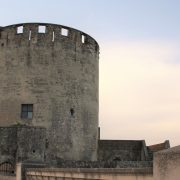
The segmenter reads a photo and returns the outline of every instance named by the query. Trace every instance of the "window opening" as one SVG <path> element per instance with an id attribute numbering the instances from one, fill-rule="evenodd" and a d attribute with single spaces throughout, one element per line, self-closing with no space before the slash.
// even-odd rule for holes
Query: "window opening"
<path id="1" fill-rule="evenodd" d="M 54 42 L 55 34 L 53 30 L 52 37 L 52 42 Z"/>
<path id="2" fill-rule="evenodd" d="M 22 34 L 23 32 L 23 26 L 19 26 L 18 28 L 17 26 L 17 34 Z"/>
<path id="3" fill-rule="evenodd" d="M 38 33 L 45 33 L 46 31 L 46 26 L 38 26 Z"/>
<path id="4" fill-rule="evenodd" d="M 61 31 L 61 35 L 66 36 L 68 36 L 68 29 L 62 28 Z"/>
<path id="5" fill-rule="evenodd" d="M 33 117 L 33 104 L 22 104 L 21 109 L 21 117 L 24 119 L 32 119 Z"/>
<path id="6" fill-rule="evenodd" d="M 71 116 L 74 116 L 75 111 L 73 110 L 75 109 L 71 108 L 70 111 Z"/>
<path id="7" fill-rule="evenodd" d="M 84 35 L 82 35 L 81 38 L 82 43 L 85 43 L 86 36 Z"/>
<path id="8" fill-rule="evenodd" d="M 31 29 L 29 32 L 29 42 L 31 39 Z"/>

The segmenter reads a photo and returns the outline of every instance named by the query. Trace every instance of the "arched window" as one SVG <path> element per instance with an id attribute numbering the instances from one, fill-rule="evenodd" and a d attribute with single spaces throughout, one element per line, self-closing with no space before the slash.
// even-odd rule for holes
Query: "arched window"
<path id="1" fill-rule="evenodd" d="M 15 173 L 15 169 L 13 165 L 11 163 L 7 162 L 4 162 L 0 164 L 0 173 L 7 174 L 14 174 Z"/>

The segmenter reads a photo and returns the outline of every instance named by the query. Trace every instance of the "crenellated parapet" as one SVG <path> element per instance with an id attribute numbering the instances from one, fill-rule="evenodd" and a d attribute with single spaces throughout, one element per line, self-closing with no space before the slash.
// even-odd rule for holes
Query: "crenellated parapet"
<path id="1" fill-rule="evenodd" d="M 0 27 L 0 45 L 1 47 L 15 45 L 20 45 L 18 46 L 25 45 L 34 45 L 51 46 L 55 46 L 62 42 L 66 42 L 67 44 L 72 43 L 76 44 L 76 46 L 81 46 L 84 48 L 93 48 L 97 51 L 99 51 L 99 47 L 97 42 L 90 36 L 87 34 L 83 32 L 66 26 L 53 24 L 41 23 L 25 23 L 21 24 L 17 24 L 4 27 Z"/>

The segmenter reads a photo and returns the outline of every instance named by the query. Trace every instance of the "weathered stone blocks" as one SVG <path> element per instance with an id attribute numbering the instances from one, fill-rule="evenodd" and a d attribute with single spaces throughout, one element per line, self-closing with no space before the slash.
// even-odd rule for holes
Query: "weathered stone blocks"
<path id="1" fill-rule="evenodd" d="M 98 71 L 99 47 L 96 41 L 88 35 L 75 29 L 59 25 L 38 23 L 27 23 L 8 26 L 0 28 L 0 120 L 0 126 L 9 126 L 17 124 L 38 127 L 42 127 L 46 129 L 46 155 L 46 160 L 64 159 L 71 160 L 97 160 L 98 123 Z M 21 110 L 22 104 L 33 104 L 33 119 L 21 119 Z M 45 32 L 38 32 L 39 26 L 44 26 Z M 62 34 L 62 30 L 67 31 L 67 34 Z"/>

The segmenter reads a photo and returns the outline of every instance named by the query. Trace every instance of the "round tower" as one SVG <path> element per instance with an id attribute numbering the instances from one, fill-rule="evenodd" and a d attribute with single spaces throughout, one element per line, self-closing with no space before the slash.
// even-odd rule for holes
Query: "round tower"
<path id="1" fill-rule="evenodd" d="M 45 156 L 47 160 L 61 159 L 72 160 L 96 160 L 97 152 L 98 130 L 98 73 L 99 47 L 96 41 L 87 34 L 75 29 L 61 25 L 38 23 L 28 23 L 12 25 L 0 28 L 0 127 L 21 124 L 27 126 L 42 127 L 46 129 Z"/>

